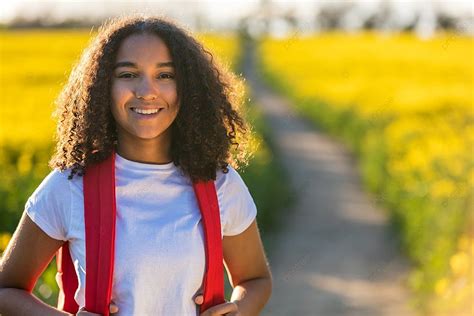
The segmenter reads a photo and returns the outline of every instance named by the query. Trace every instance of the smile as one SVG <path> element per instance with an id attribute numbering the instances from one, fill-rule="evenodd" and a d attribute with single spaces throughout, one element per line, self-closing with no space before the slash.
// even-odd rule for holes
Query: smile
<path id="1" fill-rule="evenodd" d="M 162 108 L 156 109 L 144 109 L 132 108 L 130 109 L 136 113 L 148 115 L 157 113 L 162 110 Z"/>
<path id="2" fill-rule="evenodd" d="M 146 110 L 135 108 L 130 108 L 136 118 L 141 119 L 150 119 L 155 117 L 159 115 L 159 114 L 163 109 L 164 108 L 156 109 L 152 109 Z"/>

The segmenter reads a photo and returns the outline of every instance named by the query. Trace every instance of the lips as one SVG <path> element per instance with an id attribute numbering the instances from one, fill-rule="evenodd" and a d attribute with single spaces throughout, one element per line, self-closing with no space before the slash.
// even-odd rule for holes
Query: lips
<path id="1" fill-rule="evenodd" d="M 166 108 L 163 106 L 158 107 L 154 106 L 156 107 L 130 107 L 130 109 L 146 110 L 160 110 Z"/>
<path id="2" fill-rule="evenodd" d="M 152 107 L 131 107 L 129 108 L 131 112 L 135 114 L 140 116 L 144 116 L 153 117 L 161 112 L 165 107 L 161 106 L 157 107 L 158 106 L 154 106 Z M 140 112 L 153 112 L 151 113 L 138 113 Z"/>

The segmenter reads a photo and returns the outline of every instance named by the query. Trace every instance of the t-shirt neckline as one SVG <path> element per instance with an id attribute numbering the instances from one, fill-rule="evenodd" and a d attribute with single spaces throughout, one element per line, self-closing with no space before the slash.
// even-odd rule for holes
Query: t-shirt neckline
<path id="1" fill-rule="evenodd" d="M 122 167 L 127 169 L 140 170 L 146 170 L 150 171 L 155 170 L 170 170 L 174 169 L 174 162 L 172 161 L 168 163 L 162 164 L 154 164 L 138 162 L 129 160 L 121 156 L 116 152 L 115 153 L 115 162 L 118 167 Z"/>

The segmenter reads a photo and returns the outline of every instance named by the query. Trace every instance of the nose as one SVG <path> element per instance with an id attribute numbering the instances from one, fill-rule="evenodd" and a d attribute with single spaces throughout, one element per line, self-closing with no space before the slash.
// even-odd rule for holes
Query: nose
<path id="1" fill-rule="evenodd" d="M 135 92 L 136 99 L 137 98 L 141 98 L 147 100 L 157 99 L 156 98 L 159 92 L 157 88 L 158 85 L 154 85 L 153 79 L 150 79 L 144 76 L 139 82 L 136 87 Z"/>

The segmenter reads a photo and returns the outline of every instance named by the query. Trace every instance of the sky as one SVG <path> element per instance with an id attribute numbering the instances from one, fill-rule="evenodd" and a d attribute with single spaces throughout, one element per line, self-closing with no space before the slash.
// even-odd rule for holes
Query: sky
<path id="1" fill-rule="evenodd" d="M 2 0 L 0 4 L 0 23 L 6 23 L 19 14 L 27 18 L 48 15 L 52 21 L 73 17 L 78 18 L 100 19 L 107 16 L 130 12 L 145 12 L 168 15 L 179 20 L 192 24 L 196 19 L 196 13 L 212 22 L 216 26 L 228 26 L 237 22 L 239 18 L 250 13 L 258 11 L 261 0 L 202 0 L 170 1 L 156 0 L 152 1 L 140 0 L 129 1 L 105 0 L 94 1 L 86 0 L 79 1 L 73 0 L 36 1 L 28 0 Z M 474 5 L 472 1 L 466 0 L 446 0 L 442 1 L 428 0 L 352 0 L 342 1 L 326 0 L 322 1 L 296 0 L 265 0 L 271 3 L 277 9 L 284 10 L 291 8 L 296 12 L 298 16 L 310 18 L 320 6 L 329 3 L 354 2 L 360 6 L 360 10 L 369 12 L 378 6 L 383 1 L 391 3 L 400 19 L 409 18 L 414 11 L 430 7 L 436 7 L 440 10 L 453 15 L 474 14 Z"/>

